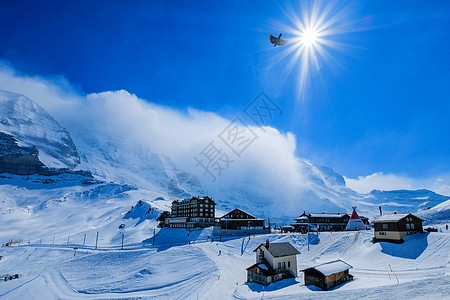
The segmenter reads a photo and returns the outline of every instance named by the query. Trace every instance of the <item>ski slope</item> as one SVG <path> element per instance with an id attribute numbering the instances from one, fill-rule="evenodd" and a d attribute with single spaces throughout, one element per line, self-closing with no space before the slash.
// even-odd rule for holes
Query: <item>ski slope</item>
<path id="1" fill-rule="evenodd" d="M 0 297 L 6 299 L 32 298 L 47 299 L 122 299 L 131 298 L 154 299 L 264 299 L 321 299 L 325 297 L 336 299 L 348 299 L 357 298 L 376 299 L 400 296 L 414 299 L 436 297 L 449 298 L 448 258 L 450 246 L 450 233 L 440 232 L 406 236 L 404 244 L 371 243 L 373 231 L 322 233 L 311 239 L 314 243 L 307 250 L 306 235 L 296 234 L 275 234 L 224 240 L 211 240 L 211 228 L 191 232 L 191 244 L 188 244 L 187 229 L 169 229 L 158 231 L 154 246 L 152 238 L 140 243 L 125 244 L 123 249 L 117 245 L 104 245 L 95 250 L 93 246 L 85 246 L 73 244 L 22 244 L 18 246 L 0 248 L 0 254 L 5 257 L 0 262 L 0 273 L 21 274 L 22 278 L 0 283 Z M 350 272 L 356 279 L 330 291 L 324 292 L 312 286 L 304 286 L 302 272 L 297 278 L 280 281 L 263 288 L 260 284 L 246 284 L 246 268 L 255 262 L 254 249 L 268 238 L 272 242 L 289 241 L 302 253 L 297 257 L 299 270 L 334 259 L 341 259 L 353 266 Z M 74 256 L 74 246 L 79 248 Z"/>

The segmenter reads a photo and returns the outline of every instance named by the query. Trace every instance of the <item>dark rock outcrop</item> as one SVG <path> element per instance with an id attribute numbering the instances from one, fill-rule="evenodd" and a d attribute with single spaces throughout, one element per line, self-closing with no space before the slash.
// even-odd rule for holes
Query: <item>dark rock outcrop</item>
<path id="1" fill-rule="evenodd" d="M 93 179 L 92 174 L 88 171 L 79 170 L 75 171 L 65 168 L 60 169 L 54 168 L 49 168 L 42 163 L 39 159 L 39 151 L 35 146 L 27 147 L 19 146 L 18 141 L 11 135 L 1 132 L 0 133 L 0 173 L 7 173 L 17 175 L 32 175 L 34 174 L 48 176 L 53 176 L 67 174 L 75 175 L 89 179 Z"/>

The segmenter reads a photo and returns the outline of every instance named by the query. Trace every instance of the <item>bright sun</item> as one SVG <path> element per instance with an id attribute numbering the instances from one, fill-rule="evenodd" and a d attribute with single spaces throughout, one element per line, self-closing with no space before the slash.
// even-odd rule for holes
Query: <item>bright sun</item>
<path id="1" fill-rule="evenodd" d="M 332 36 L 345 33 L 350 29 L 348 22 L 343 22 L 348 14 L 346 6 L 342 7 L 336 3 L 317 1 L 313 1 L 312 6 L 306 5 L 302 5 L 300 11 L 289 6 L 285 10 L 286 15 L 290 20 L 292 24 L 285 27 L 286 34 L 291 36 L 287 45 L 280 54 L 280 60 L 287 58 L 289 59 L 286 70 L 287 75 L 294 67 L 298 69 L 298 89 L 303 100 L 306 88 L 309 86 L 308 82 L 314 72 L 320 74 L 319 72 L 323 64 L 335 63 L 335 59 L 331 54 L 330 50 L 342 50 L 346 45 L 338 41 Z"/>
<path id="2" fill-rule="evenodd" d="M 307 46 L 313 46 L 317 41 L 317 32 L 312 28 L 308 28 L 300 34 L 300 38 L 302 43 L 303 43 Z"/>

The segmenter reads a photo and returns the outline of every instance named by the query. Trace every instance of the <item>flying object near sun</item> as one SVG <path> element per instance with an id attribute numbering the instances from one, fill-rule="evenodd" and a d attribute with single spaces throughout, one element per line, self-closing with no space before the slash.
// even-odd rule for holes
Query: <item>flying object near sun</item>
<path id="1" fill-rule="evenodd" d="M 282 34 L 280 33 L 278 37 L 278 38 L 274 36 L 271 34 L 269 34 L 269 39 L 272 44 L 274 44 L 274 47 L 278 46 L 277 45 L 281 46 L 285 45 L 288 41 L 289 40 L 285 40 L 281 39 Z"/>

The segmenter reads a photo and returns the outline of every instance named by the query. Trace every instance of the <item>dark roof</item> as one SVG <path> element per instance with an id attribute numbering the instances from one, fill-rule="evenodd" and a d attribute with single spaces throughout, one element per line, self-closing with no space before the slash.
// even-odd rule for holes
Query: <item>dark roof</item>
<path id="1" fill-rule="evenodd" d="M 387 215 L 382 215 L 373 221 L 373 223 L 380 223 L 397 222 L 407 217 L 412 217 L 421 221 L 425 221 L 424 220 L 412 214 L 385 214 Z"/>
<path id="2" fill-rule="evenodd" d="M 240 212 L 242 214 L 248 215 L 248 216 L 252 218 L 250 219 L 256 219 L 256 217 L 252 216 L 254 215 L 249 214 L 244 211 L 240 209 L 237 208 L 227 213 L 221 217 L 219 218 L 221 219 L 226 218 L 224 217 L 232 213 L 236 212 Z"/>
<path id="3" fill-rule="evenodd" d="M 273 257 L 279 257 L 295 255 L 300 254 L 300 252 L 288 242 L 282 242 L 278 243 L 269 243 L 269 247 L 267 249 Z M 255 252 L 259 247 L 267 245 L 265 243 L 264 244 L 260 244 L 254 251 Z"/>

